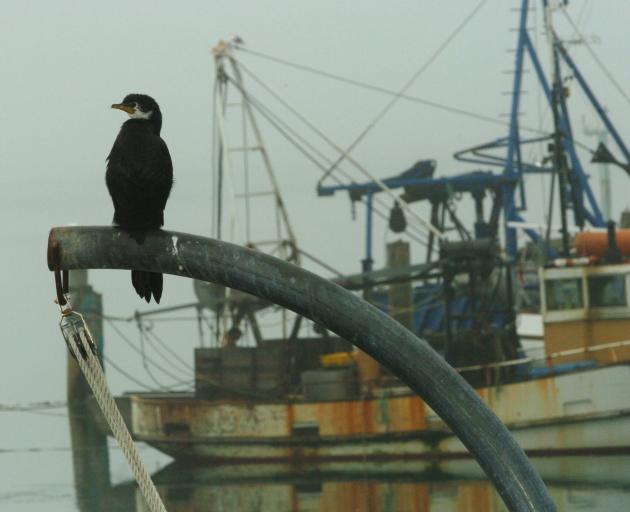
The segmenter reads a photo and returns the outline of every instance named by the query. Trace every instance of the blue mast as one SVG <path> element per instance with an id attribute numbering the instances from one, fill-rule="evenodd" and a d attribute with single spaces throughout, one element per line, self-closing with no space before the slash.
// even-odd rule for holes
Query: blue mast
<path id="1" fill-rule="evenodd" d="M 504 231 L 507 254 L 516 256 L 516 230 L 508 223 L 523 220 L 521 212 L 525 211 L 527 205 L 525 190 L 523 183 L 524 175 L 533 172 L 558 172 L 557 169 L 542 168 L 537 170 L 521 161 L 520 146 L 528 142 L 521 139 L 519 129 L 519 112 L 523 70 L 526 54 L 531 61 L 539 84 L 551 109 L 557 108 L 557 128 L 560 135 L 562 158 L 567 158 L 566 183 L 559 192 L 567 208 L 573 210 L 576 224 L 582 227 L 585 221 L 593 226 L 602 227 L 606 224 L 576 150 L 563 83 L 560 62 L 566 64 L 579 86 L 618 146 L 626 161 L 630 161 L 630 153 L 606 112 L 602 107 L 581 72 L 551 28 L 552 50 L 554 55 L 556 82 L 552 87 L 547 79 L 527 29 L 528 14 L 530 4 L 529 0 L 522 0 L 515 58 L 515 68 L 512 93 L 509 132 L 507 139 L 501 139 L 492 144 L 485 145 L 484 149 L 502 147 L 507 140 L 506 157 L 504 164 L 504 174 L 520 179 L 515 186 L 506 185 L 505 192 L 506 196 L 504 212 L 505 227 Z M 526 230 L 530 238 L 545 245 L 545 241 L 533 230 Z M 543 8 L 549 9 L 548 0 L 543 0 Z M 547 252 L 553 256 L 553 250 L 547 246 Z M 497 165 L 496 161 L 485 161 L 492 165 Z"/>
<path id="2" fill-rule="evenodd" d="M 630 163 L 630 152 L 619 135 L 608 115 L 601 106 L 592 90 L 549 24 L 548 28 L 553 52 L 553 81 L 548 80 L 527 28 L 531 0 L 521 0 L 520 14 L 511 98 L 508 134 L 491 142 L 458 152 L 454 155 L 457 160 L 502 168 L 503 180 L 501 184 L 501 206 L 506 253 L 514 259 L 518 249 L 515 222 L 523 222 L 527 209 L 525 178 L 528 174 L 546 174 L 558 176 L 563 232 L 567 231 L 567 213 L 572 210 L 575 224 L 581 228 L 587 223 L 596 227 L 605 227 L 605 220 L 589 183 L 589 177 L 581 163 L 573 136 L 561 64 L 565 64 L 616 143 L 626 161 Z M 531 62 L 537 82 L 549 107 L 554 114 L 554 131 L 550 133 L 540 133 L 533 137 L 522 138 L 519 124 L 524 68 L 527 57 Z M 318 186 L 318 195 L 331 195 L 340 190 L 344 190 L 363 198 L 366 206 L 366 245 L 364 265 L 369 268 L 372 260 L 372 195 L 381 191 L 374 182 L 336 186 Z M 554 156 L 544 158 L 552 163 L 535 164 L 523 161 L 521 148 L 525 144 L 539 143 L 547 141 Z M 536 230 L 527 228 L 525 232 L 531 239 L 542 247 L 550 257 L 556 257 L 556 252 Z M 406 175 L 386 179 L 385 183 L 391 188 L 410 186 L 406 181 L 417 182 L 418 178 Z M 436 183 L 435 179 L 422 177 L 423 186 Z M 505 157 L 487 152 L 491 150 L 501 151 Z M 630 165 L 613 162 L 624 167 L 630 174 Z M 549 8 L 548 0 L 542 0 L 543 8 Z"/>
<path id="3" fill-rule="evenodd" d="M 526 49 L 528 0 L 523 0 L 521 7 L 521 17 L 519 26 L 517 47 L 515 55 L 515 68 L 513 84 L 509 131 L 505 172 L 509 177 L 517 177 L 521 204 L 519 209 L 515 203 L 515 187 L 508 187 L 504 190 L 505 200 L 504 212 L 505 220 L 505 243 L 508 254 L 512 255 L 516 254 L 517 246 L 516 233 L 513 228 L 508 228 L 508 221 L 515 221 L 522 220 L 518 213 L 518 211 L 526 208 L 526 200 L 521 161 L 519 125 L 518 120 L 521 91 L 524 54 Z"/>

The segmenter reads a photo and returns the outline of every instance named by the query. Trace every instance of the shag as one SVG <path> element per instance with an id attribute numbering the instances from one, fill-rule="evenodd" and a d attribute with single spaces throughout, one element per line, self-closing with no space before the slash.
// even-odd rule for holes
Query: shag
<path id="1" fill-rule="evenodd" d="M 133 237 L 133 230 L 156 229 L 164 225 L 164 210 L 173 182 L 173 170 L 171 158 L 166 144 L 160 136 L 162 121 L 162 115 L 156 101 L 148 95 L 140 94 L 128 94 L 121 103 L 113 104 L 111 108 L 122 110 L 131 118 L 124 122 L 107 159 L 106 183 L 114 205 L 114 224 L 126 230 L 130 230 Z M 132 270 L 132 283 L 139 296 L 150 302 L 151 295 L 159 304 L 163 288 L 163 276 L 159 273 Z"/>

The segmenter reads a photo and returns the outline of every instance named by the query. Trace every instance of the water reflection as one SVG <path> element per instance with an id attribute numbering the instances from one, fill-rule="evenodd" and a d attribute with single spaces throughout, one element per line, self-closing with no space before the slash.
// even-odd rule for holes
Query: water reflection
<path id="1" fill-rule="evenodd" d="M 506 510 L 497 494 L 472 460 L 433 463 L 419 462 L 337 465 L 315 468 L 269 465 L 215 466 L 172 464 L 155 474 L 154 479 L 169 512 L 237 511 L 242 512 L 361 512 L 451 512 L 497 512 Z M 606 457 L 573 457 L 536 459 L 535 463 L 548 484 L 559 511 L 626 511 L 630 493 L 630 456 L 611 456 Z M 101 510 L 147 511 L 142 498 L 130 482 L 112 488 Z"/>

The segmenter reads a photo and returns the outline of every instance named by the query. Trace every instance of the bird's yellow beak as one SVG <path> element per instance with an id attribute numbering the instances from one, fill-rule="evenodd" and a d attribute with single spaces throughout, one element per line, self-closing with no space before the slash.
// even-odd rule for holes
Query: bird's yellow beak
<path id="1" fill-rule="evenodd" d="M 112 104 L 110 108 L 117 109 L 124 111 L 130 115 L 134 113 L 135 111 L 135 107 L 131 105 L 123 103 L 119 104 Z"/>

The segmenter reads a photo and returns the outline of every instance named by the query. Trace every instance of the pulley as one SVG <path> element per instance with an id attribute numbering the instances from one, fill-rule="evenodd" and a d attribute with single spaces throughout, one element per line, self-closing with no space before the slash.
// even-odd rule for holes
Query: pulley
<path id="1" fill-rule="evenodd" d="M 407 226 L 406 218 L 403 210 L 399 206 L 398 202 L 395 202 L 390 212 L 389 221 L 389 228 L 395 233 L 401 233 L 405 231 Z"/>

